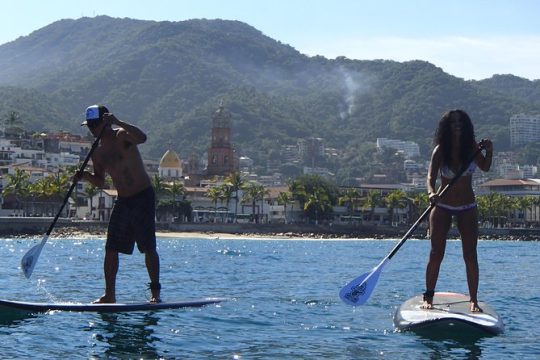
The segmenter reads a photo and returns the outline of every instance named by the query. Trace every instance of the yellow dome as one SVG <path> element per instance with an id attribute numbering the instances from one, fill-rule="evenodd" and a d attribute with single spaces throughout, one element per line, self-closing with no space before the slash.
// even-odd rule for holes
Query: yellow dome
<path id="1" fill-rule="evenodd" d="M 160 161 L 159 167 L 164 168 L 182 168 L 182 163 L 178 156 L 175 152 L 171 150 L 167 150 L 163 156 L 162 157 Z"/>

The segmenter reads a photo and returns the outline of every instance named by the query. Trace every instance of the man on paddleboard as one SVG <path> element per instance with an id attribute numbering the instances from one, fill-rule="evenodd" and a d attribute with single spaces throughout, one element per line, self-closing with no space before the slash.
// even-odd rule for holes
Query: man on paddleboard
<path id="1" fill-rule="evenodd" d="M 137 145 L 144 143 L 147 137 L 145 133 L 135 126 L 120 120 L 103 105 L 92 105 L 86 109 L 86 120 L 80 125 L 86 125 L 95 138 L 99 138 L 99 144 L 92 155 L 93 173 L 86 171 L 78 172 L 74 177 L 74 181 L 88 181 L 93 185 L 100 188 L 104 186 L 106 173 L 110 176 L 114 186 L 118 193 L 118 197 L 115 203 L 108 226 L 104 265 L 105 287 L 105 294 L 94 303 L 116 303 L 115 289 L 116 277 L 119 265 L 119 253 L 132 254 L 136 243 L 139 251 L 145 254 L 145 262 L 150 279 L 151 302 L 160 302 L 159 257 L 156 248 L 155 225 L 155 195 L 150 178 L 145 169 Z"/>

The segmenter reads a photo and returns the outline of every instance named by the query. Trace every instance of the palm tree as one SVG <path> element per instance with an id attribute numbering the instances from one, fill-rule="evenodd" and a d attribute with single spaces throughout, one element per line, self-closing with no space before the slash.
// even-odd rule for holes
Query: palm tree
<path id="1" fill-rule="evenodd" d="M 309 194 L 307 200 L 304 205 L 304 211 L 308 212 L 309 211 L 314 211 L 315 215 L 315 224 L 318 224 L 319 213 L 323 212 L 324 213 L 330 205 L 330 199 L 326 191 L 323 188 L 317 187 L 314 188 L 312 193 Z"/>
<path id="2" fill-rule="evenodd" d="M 7 185 L 3 188 L 3 195 L 5 196 L 11 194 L 15 196 L 19 209 L 22 209 L 22 202 L 24 198 L 28 196 L 30 187 L 30 175 L 26 172 L 16 167 L 14 174 L 7 174 L 8 181 Z"/>
<path id="3" fill-rule="evenodd" d="M 258 200 L 259 191 L 257 182 L 249 181 L 243 185 L 242 190 L 244 190 L 244 192 L 242 200 L 246 202 L 251 202 L 252 206 L 252 215 L 256 223 L 257 221 L 258 220 L 255 214 L 256 201 Z"/>
<path id="4" fill-rule="evenodd" d="M 401 190 L 394 190 L 387 195 L 384 199 L 386 205 L 390 214 L 390 223 L 393 224 L 394 220 L 395 209 L 401 209 L 405 208 L 406 204 L 405 199 L 406 201 L 406 194 Z"/>
<path id="5" fill-rule="evenodd" d="M 214 205 L 214 222 L 216 222 L 217 218 L 217 203 L 219 199 L 220 201 L 221 195 L 221 191 L 219 187 L 212 187 L 206 192 L 206 196 L 210 199 Z"/>
<path id="6" fill-rule="evenodd" d="M 258 217 L 260 218 L 261 214 L 259 213 L 262 211 L 264 211 L 264 197 L 270 194 L 270 191 L 263 186 L 265 185 L 259 184 L 258 188 L 258 192 L 257 197 L 260 201 L 261 202 L 261 206 L 259 209 Z"/>
<path id="7" fill-rule="evenodd" d="M 481 217 L 485 219 L 489 219 L 492 224 L 496 227 L 500 225 L 503 216 L 507 214 L 507 210 L 511 207 L 509 197 L 498 193 L 493 192 L 486 195 L 478 196 L 477 201 Z"/>
<path id="8" fill-rule="evenodd" d="M 100 190 L 96 187 L 94 185 L 90 184 L 91 185 L 86 186 L 84 190 L 84 193 L 86 197 L 90 200 L 90 217 L 93 218 L 93 197 L 98 194 Z"/>
<path id="9" fill-rule="evenodd" d="M 6 127 L 13 127 L 21 123 L 21 121 L 20 114 L 16 111 L 10 111 L 4 119 L 4 123 Z"/>
<path id="10" fill-rule="evenodd" d="M 229 215 L 229 207 L 230 201 L 232 197 L 233 190 L 231 185 L 227 183 L 224 183 L 219 187 L 222 195 L 222 200 L 224 200 L 226 201 L 227 213 L 227 218 Z"/>
<path id="11" fill-rule="evenodd" d="M 378 192 L 374 190 L 370 190 L 367 194 L 366 198 L 364 200 L 364 208 L 366 208 L 370 209 L 370 211 L 369 220 L 372 221 L 375 212 L 375 208 L 381 204 L 381 194 Z"/>
<path id="12" fill-rule="evenodd" d="M 287 204 L 291 202 L 291 196 L 289 192 L 280 192 L 278 195 L 277 200 L 278 204 L 284 206 L 284 209 L 285 223 L 288 223 L 287 218 Z"/>
<path id="13" fill-rule="evenodd" d="M 352 222 L 354 211 L 355 206 L 359 199 L 359 193 L 357 189 L 353 188 L 347 188 L 338 199 L 338 203 L 341 205 L 346 205 L 349 211 L 349 222 Z"/>
<path id="14" fill-rule="evenodd" d="M 182 197 L 182 199 L 184 198 L 186 191 L 184 184 L 180 182 L 174 181 L 170 184 L 167 187 L 171 196 L 173 201 L 178 201 L 178 198 Z"/>
<path id="15" fill-rule="evenodd" d="M 421 192 L 417 192 L 413 194 L 411 198 L 411 202 L 414 208 L 413 212 L 414 216 L 412 217 L 417 218 L 422 214 L 420 213 L 429 206 L 429 198 L 427 193 L 422 191 Z"/>
<path id="16" fill-rule="evenodd" d="M 234 192 L 235 206 L 234 220 L 236 223 L 236 219 L 238 207 L 238 203 L 239 199 L 238 192 L 242 187 L 244 183 L 243 179 L 241 177 L 240 172 L 234 172 L 225 178 L 225 184 L 226 184 L 231 187 L 231 192 Z"/>
<path id="17" fill-rule="evenodd" d="M 152 179 L 152 183 L 155 191 L 156 197 L 156 208 L 160 200 L 158 199 L 164 194 L 168 193 L 166 184 L 163 178 L 156 174 Z"/>
<path id="18" fill-rule="evenodd" d="M 289 187 L 289 191 L 291 195 L 291 199 L 292 203 L 290 212 L 292 218 L 293 214 L 294 202 L 298 200 L 302 208 L 306 197 L 306 191 L 304 185 L 297 179 L 290 182 Z"/>

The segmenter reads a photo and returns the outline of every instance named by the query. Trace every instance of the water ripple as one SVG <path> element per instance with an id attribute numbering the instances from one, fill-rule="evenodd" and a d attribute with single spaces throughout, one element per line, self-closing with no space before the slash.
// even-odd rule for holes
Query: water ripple
<path id="1" fill-rule="evenodd" d="M 201 308 L 120 314 L 53 312 L 8 320 L 4 310 L 0 324 L 3 358 L 60 358 L 69 354 L 70 358 L 162 358 L 289 359 L 293 358 L 366 359 L 488 359 L 538 358 L 540 334 L 532 319 L 537 317 L 540 306 L 540 291 L 536 281 L 540 276 L 540 268 L 534 260 L 539 252 L 540 243 L 492 241 L 479 243 L 479 258 L 481 270 L 480 297 L 499 311 L 506 324 L 506 332 L 500 336 L 469 340 L 428 338 L 394 331 L 392 316 L 398 305 L 410 297 L 423 291 L 425 261 L 429 245 L 424 241 L 410 240 L 385 268 L 367 304 L 355 308 L 343 304 L 336 294 L 347 281 L 373 268 L 395 245 L 395 240 L 336 241 L 177 239 L 158 239 L 161 262 L 161 279 L 164 299 L 171 300 L 212 296 L 224 297 L 228 300 L 218 305 Z M 0 278 L 0 298 L 34 301 L 89 302 L 103 293 L 103 238 L 79 238 L 75 239 L 49 239 L 30 280 L 22 277 L 19 263 L 22 255 L 40 239 L 0 239 L 0 255 L 3 260 L 3 272 Z M 146 286 L 148 279 L 142 254 L 121 257 L 117 285 L 118 301 L 143 301 L 148 295 Z M 460 242 L 450 240 L 438 285 L 440 289 L 467 293 Z M 520 269 L 520 271 L 504 271 L 500 269 Z"/>

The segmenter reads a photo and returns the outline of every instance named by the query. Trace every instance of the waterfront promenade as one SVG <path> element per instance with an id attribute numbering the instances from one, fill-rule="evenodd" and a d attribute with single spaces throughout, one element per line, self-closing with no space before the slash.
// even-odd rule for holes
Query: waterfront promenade
<path id="1" fill-rule="evenodd" d="M 226 234 L 242 236 L 255 236 L 290 238 L 350 238 L 354 239 L 363 238 L 402 238 L 409 228 L 404 226 L 360 225 L 338 224 L 326 225 L 304 224 L 286 224 L 222 223 L 156 223 L 158 233 L 166 235 L 184 233 L 196 235 L 197 234 L 216 237 L 220 234 Z M 0 236 L 7 237 L 16 237 L 37 236 L 41 234 L 45 234 L 53 219 L 52 217 L 0 217 Z M 74 234 L 105 234 L 108 222 L 98 221 L 76 220 L 59 218 L 50 236 L 70 236 Z M 540 240 L 540 228 L 480 228 L 480 238 L 485 239 L 534 240 Z M 411 238 L 426 238 L 427 230 L 424 223 L 420 225 Z M 459 235 L 453 227 L 450 233 L 451 238 Z"/>

